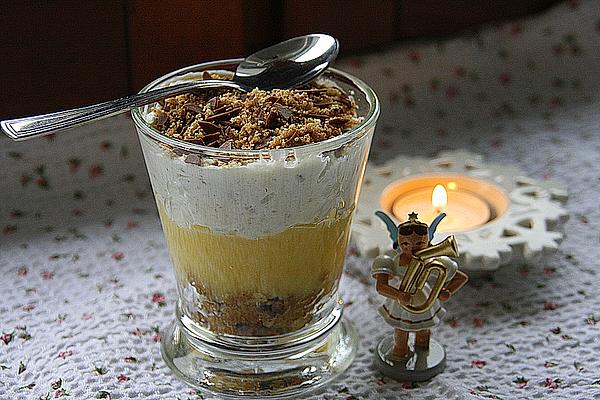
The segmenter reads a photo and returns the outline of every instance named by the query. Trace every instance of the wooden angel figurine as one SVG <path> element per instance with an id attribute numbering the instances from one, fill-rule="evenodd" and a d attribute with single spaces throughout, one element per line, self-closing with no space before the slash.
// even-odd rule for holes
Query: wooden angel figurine
<path id="1" fill-rule="evenodd" d="M 419 220 L 416 213 L 409 214 L 407 221 L 397 226 L 385 213 L 379 211 L 375 213 L 387 224 L 395 251 L 377 257 L 372 264 L 372 275 L 376 280 L 376 291 L 386 298 L 386 303 L 379 308 L 379 313 L 394 330 L 393 338 L 387 337 L 382 340 L 377 347 L 375 361 L 378 368 L 386 375 L 402 381 L 419 381 L 428 380 L 443 370 L 445 366 L 445 350 L 440 344 L 431 338 L 431 329 L 439 324 L 446 310 L 440 304 L 446 301 L 467 282 L 468 276 L 458 270 L 458 264 L 452 259 L 460 256 L 453 235 L 436 245 L 430 244 L 436 227 L 446 214 L 441 214 L 432 222 L 431 227 Z M 414 345 L 410 340 L 410 333 L 414 333 Z"/>

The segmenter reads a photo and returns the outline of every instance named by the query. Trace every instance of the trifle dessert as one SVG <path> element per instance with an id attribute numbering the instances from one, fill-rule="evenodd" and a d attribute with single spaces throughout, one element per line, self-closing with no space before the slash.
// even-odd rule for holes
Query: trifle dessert
<path id="1" fill-rule="evenodd" d="M 163 354 L 170 367 L 190 383 L 225 393 L 221 388 L 229 383 L 236 387 L 254 380 L 259 371 L 271 371 L 269 377 L 262 375 L 260 388 L 249 389 L 249 393 L 264 394 L 264 385 L 302 386 L 309 381 L 329 379 L 347 367 L 356 349 L 356 339 L 341 319 L 342 304 L 337 295 L 354 209 L 379 108 L 372 90 L 354 78 L 336 70 L 329 70 L 306 86 L 291 89 L 255 90 L 246 93 L 229 88 L 211 88 L 172 97 L 133 111 L 134 117 L 170 255 L 176 275 L 180 299 L 176 323 L 163 341 Z M 201 79 L 229 79 L 235 65 L 222 62 L 191 67 L 158 79 L 145 89 Z M 266 360 L 264 354 L 271 360 L 292 359 L 293 369 L 286 370 L 287 362 Z M 240 375 L 243 363 L 251 375 Z M 226 360 L 238 360 L 228 368 Z M 310 363 L 309 371 L 298 367 Z M 234 356 L 241 348 L 245 356 Z"/>

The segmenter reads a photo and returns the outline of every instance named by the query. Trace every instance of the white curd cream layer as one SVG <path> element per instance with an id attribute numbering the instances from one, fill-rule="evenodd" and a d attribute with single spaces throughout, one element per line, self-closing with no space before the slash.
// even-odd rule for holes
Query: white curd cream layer
<path id="1" fill-rule="evenodd" d="M 163 206 L 170 219 L 180 227 L 202 226 L 221 234 L 229 234 L 251 239 L 279 233 L 293 225 L 312 224 L 347 213 L 355 204 L 357 189 L 368 147 L 363 141 L 369 140 L 367 135 L 341 151 L 298 157 L 292 161 L 283 159 L 285 152 L 280 152 L 282 159 L 262 159 L 242 165 L 232 163 L 212 166 L 205 162 L 193 163 L 185 162 L 187 155 L 177 156 L 141 133 L 140 139 L 149 174 L 157 202 Z"/>

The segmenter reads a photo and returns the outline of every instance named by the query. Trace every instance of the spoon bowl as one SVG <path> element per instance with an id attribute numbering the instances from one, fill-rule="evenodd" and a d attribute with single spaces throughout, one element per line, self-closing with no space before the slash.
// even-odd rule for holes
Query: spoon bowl
<path id="1" fill-rule="evenodd" d="M 307 83 L 322 73 L 337 56 L 339 49 L 339 43 L 335 38 L 324 34 L 312 34 L 293 38 L 259 51 L 245 58 L 238 66 L 233 80 L 253 88 L 257 87 L 264 90 L 268 90 L 276 88 L 288 88 L 298 86 Z"/>
<path id="2" fill-rule="evenodd" d="M 5 134 L 16 141 L 24 140 L 63 130 L 122 113 L 158 100 L 194 90 L 210 88 L 229 88 L 247 92 L 255 88 L 266 90 L 277 88 L 285 89 L 308 83 L 324 71 L 337 56 L 339 45 L 335 38 L 324 34 L 311 34 L 290 39 L 257 52 L 245 58 L 236 70 L 232 81 L 218 80 L 204 80 L 174 85 L 97 104 L 74 109 L 36 116 L 1 121 L 0 125 Z"/>

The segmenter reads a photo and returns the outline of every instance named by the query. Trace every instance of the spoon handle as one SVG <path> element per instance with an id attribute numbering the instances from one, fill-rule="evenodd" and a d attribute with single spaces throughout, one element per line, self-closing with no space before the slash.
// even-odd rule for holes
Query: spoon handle
<path id="1" fill-rule="evenodd" d="M 201 88 L 227 87 L 245 91 L 250 91 L 246 86 L 231 81 L 215 80 L 206 80 L 174 85 L 93 105 L 86 106 L 79 108 L 36 116 L 1 121 L 0 125 L 5 134 L 16 141 L 24 140 L 73 127 L 128 111 L 132 108 L 142 106 L 164 98 Z"/>

